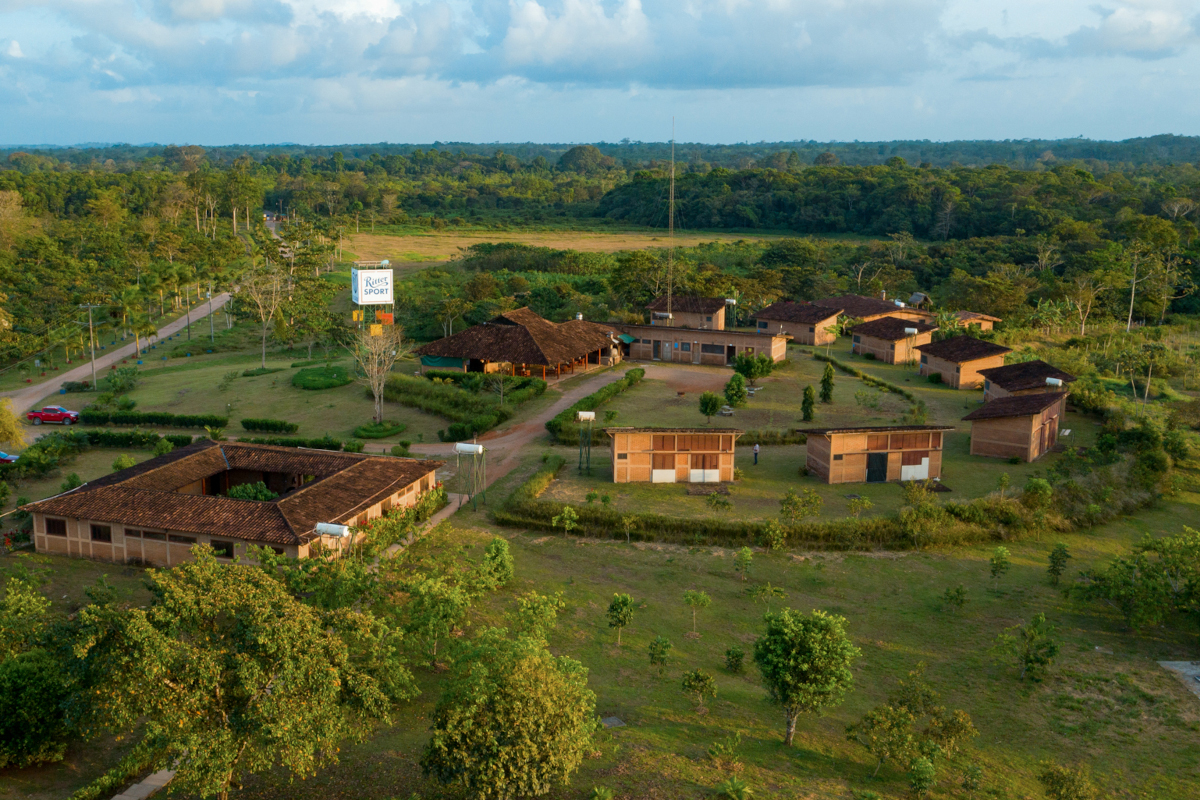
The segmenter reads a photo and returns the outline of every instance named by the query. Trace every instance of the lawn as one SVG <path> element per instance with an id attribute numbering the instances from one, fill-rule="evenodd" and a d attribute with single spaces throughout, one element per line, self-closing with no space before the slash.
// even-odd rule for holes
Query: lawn
<path id="1" fill-rule="evenodd" d="M 921 662 L 946 705 L 969 712 L 980 732 L 967 757 L 984 768 L 984 798 L 1041 798 L 1035 776 L 1042 761 L 1090 764 L 1110 797 L 1192 798 L 1200 779 L 1200 701 L 1154 661 L 1195 658 L 1199 645 L 1192 626 L 1178 620 L 1174 629 L 1131 634 L 1109 609 L 1068 599 L 1047 583 L 1044 569 L 1051 541 L 1011 543 L 1013 569 L 993 590 L 987 567 L 988 547 L 901 554 L 756 553 L 749 585 L 738 580 L 729 550 L 601 542 L 490 529 L 484 513 L 464 510 L 417 548 L 457 550 L 474 559 L 494 532 L 508 537 L 517 563 L 517 579 L 478 609 L 470 628 L 503 623 L 517 593 L 562 591 L 567 607 L 550 642 L 552 652 L 577 658 L 588 668 L 600 715 L 620 717 L 627 726 L 600 733 L 596 757 L 587 760 L 569 788 L 552 792 L 555 798 L 585 798 L 595 784 L 611 786 L 623 798 L 702 798 L 726 776 L 705 756 L 708 746 L 740 731 L 744 778 L 761 798 L 847 798 L 849 789 L 869 790 L 897 800 L 907 795 L 903 768 L 889 764 L 872 780 L 873 762 L 862 748 L 847 741 L 843 730 L 894 689 L 896 681 Z M 855 665 L 856 690 L 825 717 L 802 717 L 793 750 L 782 747 L 782 714 L 770 704 L 749 658 L 745 675 L 730 674 L 723 667 L 723 652 L 735 643 L 751 651 L 764 608 L 747 597 L 745 586 L 768 581 L 785 589 L 784 604 L 800 610 L 819 608 L 846 616 L 852 637 L 863 654 Z M 437 691 L 435 675 L 419 673 L 423 695 L 403 711 L 398 724 L 341 751 L 341 764 L 302 784 L 290 784 L 282 774 L 254 779 L 235 798 L 347 799 L 449 796 L 421 778 L 417 765 Z M 1197 516 L 1200 498 L 1192 496 L 1098 530 L 1060 537 L 1072 550 L 1072 572 L 1099 563 L 1147 533 L 1176 532 L 1182 519 Z M 989 655 L 998 632 L 1043 610 L 1058 628 L 1062 654 L 1045 682 L 1021 682 L 1016 670 Z M 698 667 L 714 674 L 720 692 L 706 715 L 697 714 L 678 687 L 682 672 Z M 639 608 L 618 649 L 603 612 L 615 591 L 633 594 Z M 707 591 L 714 604 L 699 614 L 699 638 L 688 638 L 692 620 L 681 594 L 688 588 Z M 649 666 L 645 648 L 659 634 L 674 642 L 665 677 Z M 939 599 L 946 588 L 962 583 L 971 599 L 961 613 L 941 610 Z M 943 762 L 934 798 L 962 797 L 958 773 Z M 527 458 L 522 474 L 536 467 L 537 458 Z"/>

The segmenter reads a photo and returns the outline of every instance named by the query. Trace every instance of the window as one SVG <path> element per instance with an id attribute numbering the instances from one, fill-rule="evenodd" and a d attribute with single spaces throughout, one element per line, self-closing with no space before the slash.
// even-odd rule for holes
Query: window
<path id="1" fill-rule="evenodd" d="M 193 537 L 171 534 L 168 538 L 171 543 L 192 545 L 196 543 L 197 539 Z"/>
<path id="2" fill-rule="evenodd" d="M 142 531 L 142 538 L 146 540 L 159 541 L 166 541 L 166 534 L 157 532 L 147 531 Z"/>
<path id="3" fill-rule="evenodd" d="M 923 364 L 928 364 L 928 358 L 926 355 L 922 354 L 920 359 L 920 363 Z"/>
<path id="4" fill-rule="evenodd" d="M 833 456 L 833 460 L 837 461 L 841 460 L 845 459 L 844 458 L 843 454 L 838 454 Z"/>
<path id="5" fill-rule="evenodd" d="M 701 344 L 701 354 L 721 355 L 725 354 L 724 346 L 720 344 Z"/>
<path id="6" fill-rule="evenodd" d="M 680 345 L 680 349 L 684 352 L 691 352 L 691 342 L 685 342 Z"/>
<path id="7" fill-rule="evenodd" d="M 719 455 L 715 453 L 695 453 L 690 456 L 690 468 L 700 470 L 715 470 L 719 468 Z"/>
<path id="8" fill-rule="evenodd" d="M 712 322 L 712 316 L 706 316 L 706 322 Z"/>
<path id="9" fill-rule="evenodd" d="M 101 542 L 112 542 L 111 526 L 105 525 L 96 525 L 94 524 L 90 526 L 91 540 Z"/>
<path id="10" fill-rule="evenodd" d="M 133 538 L 141 538 L 141 530 L 126 528 L 124 531 L 124 535 L 126 539 Z"/>
<path id="11" fill-rule="evenodd" d="M 656 453 L 652 455 L 652 469 L 657 470 L 675 469 L 675 455 L 672 453 L 666 453 L 662 454 Z"/>
<path id="12" fill-rule="evenodd" d="M 720 449 L 725 452 L 733 451 L 733 436 L 729 435 L 723 435 L 721 438 L 721 445 Z"/>
<path id="13" fill-rule="evenodd" d="M 272 546 L 270 548 L 275 554 L 281 556 L 285 554 L 283 548 Z"/>
<path id="14" fill-rule="evenodd" d="M 960 366 L 957 366 L 956 364 L 955 370 L 955 374 L 959 374 L 960 372 Z"/>
<path id="15" fill-rule="evenodd" d="M 47 518 L 45 521 L 45 531 L 47 535 L 60 536 L 67 536 L 66 524 L 66 520 L 60 519 Z"/>
<path id="16" fill-rule="evenodd" d="M 216 552 L 217 558 L 223 558 L 230 559 L 234 558 L 234 542 L 210 540 L 210 545 Z"/>
<path id="17" fill-rule="evenodd" d="M 942 435 L 939 431 L 931 434 L 931 442 L 930 446 L 935 449 L 940 449 L 942 446 Z"/>
<path id="18" fill-rule="evenodd" d="M 760 329 L 765 329 L 769 326 L 767 321 L 759 320 L 757 323 L 757 327 Z"/>
<path id="19" fill-rule="evenodd" d="M 901 454 L 901 462 L 902 466 L 917 466 L 921 465 L 923 459 L 928 458 L 928 451 L 917 451 L 906 451 Z"/>
<path id="20" fill-rule="evenodd" d="M 652 436 L 652 449 L 658 451 L 671 451 L 675 450 L 675 435 L 665 435 L 657 434 Z"/>
<path id="21" fill-rule="evenodd" d="M 627 460 L 628 458 L 628 454 L 626 453 L 620 453 L 616 456 L 618 460 Z"/>
<path id="22" fill-rule="evenodd" d="M 815 333 L 815 326 L 810 326 L 809 329 L 808 329 L 810 333 Z"/>
<path id="23" fill-rule="evenodd" d="M 879 451 L 888 449 L 888 434 L 868 434 L 867 450 Z"/>
<path id="24" fill-rule="evenodd" d="M 853 343 L 857 344 L 861 342 L 860 337 L 859 335 L 854 335 L 852 338 Z"/>

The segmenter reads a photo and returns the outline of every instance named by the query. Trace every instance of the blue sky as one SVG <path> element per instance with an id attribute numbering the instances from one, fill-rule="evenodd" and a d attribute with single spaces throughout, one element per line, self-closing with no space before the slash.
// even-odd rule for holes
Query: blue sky
<path id="1" fill-rule="evenodd" d="M 1200 0 L 999 0 L 470 0 L 0 0 L 0 144 L 108 141 L 216 144 L 290 141 L 319 144 L 354 142 L 666 140 L 673 115 L 680 140 L 714 142 L 814 139 L 1122 138 L 1159 133 L 1200 134 Z"/>

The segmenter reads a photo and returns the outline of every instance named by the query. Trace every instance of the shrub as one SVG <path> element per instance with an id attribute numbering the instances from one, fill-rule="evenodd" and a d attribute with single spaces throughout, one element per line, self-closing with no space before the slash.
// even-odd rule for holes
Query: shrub
<path id="1" fill-rule="evenodd" d="M 306 390 L 323 390 L 347 385 L 353 381 L 353 376 L 345 366 L 333 365 L 300 369 L 292 377 L 291 382 L 294 387 Z"/>
<path id="2" fill-rule="evenodd" d="M 43 650 L 33 650 L 0 662 L 0 768 L 19 768 L 41 763 L 59 761 L 65 754 L 69 732 L 65 711 L 69 692 L 65 668 Z"/>
<path id="3" fill-rule="evenodd" d="M 61 388 L 68 393 L 77 393 L 91 391 L 90 381 L 84 381 L 68 381 L 61 384 Z"/>
<path id="4" fill-rule="evenodd" d="M 164 438 L 154 445 L 153 449 L 153 453 L 156 457 L 166 455 L 175 449 L 175 444 Z"/>
<path id="5" fill-rule="evenodd" d="M 253 431 L 284 433 L 295 433 L 299 428 L 298 424 L 276 419 L 262 418 L 248 418 L 241 420 L 240 424 L 244 430 Z"/>
<path id="6" fill-rule="evenodd" d="M 482 392 L 477 394 L 461 389 L 453 383 L 438 383 L 422 378 L 395 375 L 388 379 L 383 393 L 386 400 L 441 416 L 452 423 L 447 429 L 439 432 L 441 441 L 463 440 L 482 433 L 511 418 L 519 405 L 545 392 L 546 383 L 540 379 L 530 378 L 506 379 L 505 405 L 501 406 L 498 395 Z"/>
<path id="7" fill-rule="evenodd" d="M 255 483 L 240 484 L 232 487 L 226 492 L 226 496 L 230 498 L 244 500 L 264 501 L 265 502 L 274 500 L 279 496 L 270 490 L 261 480 Z"/>
<path id="8" fill-rule="evenodd" d="M 492 539 L 485 549 L 482 569 L 492 577 L 498 586 L 503 586 L 511 580 L 514 574 L 514 561 L 509 549 L 508 541 L 498 536 Z"/>
<path id="9" fill-rule="evenodd" d="M 736 644 L 725 650 L 725 661 L 726 667 L 731 673 L 738 674 L 742 672 L 745 653 L 741 646 Z"/>
<path id="10" fill-rule="evenodd" d="M 385 420 L 383 423 L 371 423 L 354 428 L 353 435 L 355 438 L 366 439 L 380 439 L 385 438 L 402 433 L 407 429 L 407 425 L 403 423 L 399 423 Z"/>
<path id="11" fill-rule="evenodd" d="M 344 452 L 353 453 L 362 453 L 364 449 L 364 442 L 356 439 L 352 439 L 345 442 L 343 446 Z"/>
<path id="12" fill-rule="evenodd" d="M 123 454 L 114 460 L 112 467 L 112 471 L 115 473 L 135 466 L 137 463 L 136 459 L 132 456 L 128 454 Z"/>
<path id="13" fill-rule="evenodd" d="M 934 384 L 943 384 L 943 379 L 941 373 L 931 373 L 927 378 L 929 383 Z"/>
<path id="14" fill-rule="evenodd" d="M 871 352 L 864 352 L 863 356 L 865 360 L 875 360 L 876 356 Z"/>
<path id="15" fill-rule="evenodd" d="M 253 377 L 271 374 L 283 371 L 283 368 L 272 368 L 260 367 L 258 368 L 244 370 L 241 374 L 244 377 Z"/>

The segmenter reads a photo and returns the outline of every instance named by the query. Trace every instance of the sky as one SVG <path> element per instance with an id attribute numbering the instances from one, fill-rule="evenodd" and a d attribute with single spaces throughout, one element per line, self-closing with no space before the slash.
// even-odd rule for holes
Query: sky
<path id="1" fill-rule="evenodd" d="M 1200 0 L 409 0 L 0 0 L 0 145 L 105 142 L 200 144 L 498 141 L 583 142 L 670 139 L 696 142 L 831 140 L 1070 138 L 1119 139 L 1163 133 L 1200 135 Z"/>

